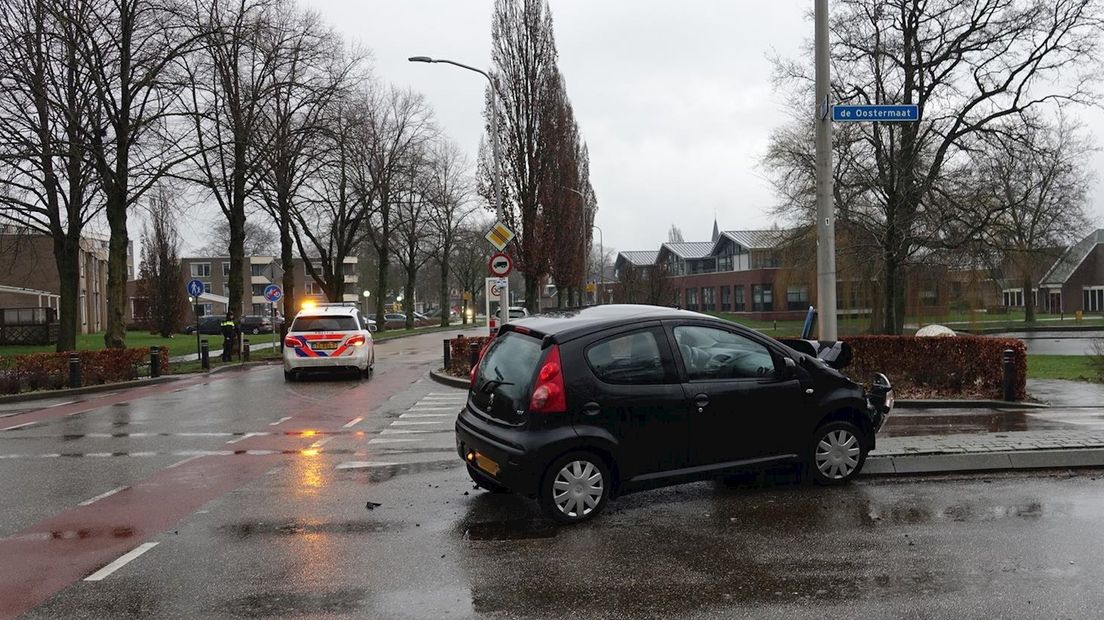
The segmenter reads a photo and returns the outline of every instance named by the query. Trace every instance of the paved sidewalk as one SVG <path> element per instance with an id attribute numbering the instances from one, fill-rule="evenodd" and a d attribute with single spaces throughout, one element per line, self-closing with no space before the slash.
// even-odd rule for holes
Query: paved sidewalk
<path id="1" fill-rule="evenodd" d="M 197 352 L 191 354 L 180 355 L 170 357 L 170 362 L 173 363 L 195 361 L 199 359 Z M 275 343 L 270 340 L 262 342 L 255 342 L 251 341 L 250 346 L 251 352 L 265 349 L 269 349 L 273 347 Z M 215 359 L 222 354 L 221 341 L 219 339 L 219 346 L 215 347 L 213 343 L 210 349 L 210 358 Z"/>

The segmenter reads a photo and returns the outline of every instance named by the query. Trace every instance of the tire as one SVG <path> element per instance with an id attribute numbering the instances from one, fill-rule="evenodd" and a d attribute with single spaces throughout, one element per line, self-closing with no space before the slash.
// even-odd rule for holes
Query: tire
<path id="1" fill-rule="evenodd" d="M 482 489 L 492 493 L 501 494 L 511 493 L 509 489 L 495 481 L 491 477 L 477 469 L 472 464 L 467 464 L 467 469 L 469 476 L 475 485 Z"/>
<path id="2" fill-rule="evenodd" d="M 575 452 L 567 454 L 553 462 L 546 471 L 542 480 L 538 496 L 538 501 L 544 515 L 562 524 L 574 524 L 586 521 L 598 515 L 609 501 L 609 494 L 612 481 L 609 469 L 601 458 L 589 452 Z"/>
<path id="3" fill-rule="evenodd" d="M 867 454 L 866 439 L 861 430 L 850 422 L 836 421 L 821 426 L 816 431 L 808 449 L 807 460 L 807 470 L 813 482 L 822 485 L 841 485 L 849 482 L 862 470 Z"/>
<path id="4" fill-rule="evenodd" d="M 286 382 L 292 382 L 296 381 L 298 377 L 294 371 L 284 370 L 284 378 Z"/>

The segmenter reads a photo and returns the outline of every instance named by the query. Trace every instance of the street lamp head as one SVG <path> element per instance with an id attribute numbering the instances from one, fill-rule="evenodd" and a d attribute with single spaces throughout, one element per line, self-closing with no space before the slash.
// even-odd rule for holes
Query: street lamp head
<path id="1" fill-rule="evenodd" d="M 413 62 L 431 63 L 435 61 L 431 57 L 425 56 L 413 56 L 408 58 L 408 61 Z"/>
<path id="2" fill-rule="evenodd" d="M 363 297 L 368 298 L 371 296 L 371 291 L 367 290 L 364 290 L 362 294 L 363 294 Z"/>

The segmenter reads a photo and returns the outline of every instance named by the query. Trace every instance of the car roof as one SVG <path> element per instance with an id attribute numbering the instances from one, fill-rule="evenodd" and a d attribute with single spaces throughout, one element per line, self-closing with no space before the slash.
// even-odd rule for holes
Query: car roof
<path id="1" fill-rule="evenodd" d="M 721 321 L 715 317 L 695 312 L 662 306 L 623 304 L 609 304 L 576 309 L 552 310 L 533 315 L 508 323 L 504 329 L 509 330 L 513 327 L 523 327 L 546 336 L 552 336 L 558 341 L 562 342 L 611 327 L 637 322 L 667 319 L 703 319 Z"/>
<path id="2" fill-rule="evenodd" d="M 358 312 L 357 308 L 350 306 L 314 306 L 316 307 L 306 308 L 297 313 L 296 318 L 303 316 L 325 316 L 329 315 L 352 316 Z"/>

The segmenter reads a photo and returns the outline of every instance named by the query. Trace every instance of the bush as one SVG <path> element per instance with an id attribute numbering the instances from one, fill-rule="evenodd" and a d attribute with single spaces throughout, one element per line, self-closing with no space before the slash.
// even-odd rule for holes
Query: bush
<path id="1" fill-rule="evenodd" d="M 905 398 L 924 398 L 939 397 L 1000 399 L 1003 394 L 1003 350 L 1013 349 L 1016 372 L 1015 398 L 1023 401 L 1026 397 L 1026 348 L 1021 340 L 972 336 L 936 337 L 882 336 L 854 336 L 843 339 L 853 348 L 854 358 L 851 366 L 845 370 L 854 377 L 866 380 L 875 372 L 881 372 L 889 377 L 898 396 Z"/>
<path id="2" fill-rule="evenodd" d="M 1095 338 L 1092 344 L 1092 352 L 1090 355 L 1090 363 L 1096 373 L 1096 379 L 1104 383 L 1104 338 Z"/>
<path id="3" fill-rule="evenodd" d="M 461 337 L 450 340 L 450 363 L 446 370 L 448 374 L 461 377 L 467 377 L 471 370 L 471 358 L 472 352 L 478 353 L 489 340 L 489 336 L 471 337 Z"/>
<path id="4" fill-rule="evenodd" d="M 11 369 L 5 372 L 0 391 L 15 393 L 23 390 L 58 389 L 67 387 L 69 374 L 68 365 L 70 352 L 53 352 L 16 356 L 4 363 Z M 77 351 L 81 367 L 82 385 L 94 385 L 135 379 L 140 374 L 148 374 L 149 348 L 132 348 Z M 160 359 L 161 373 L 166 374 L 169 369 L 169 353 L 167 347 L 160 347 Z M 140 373 L 139 368 L 147 369 Z"/>

